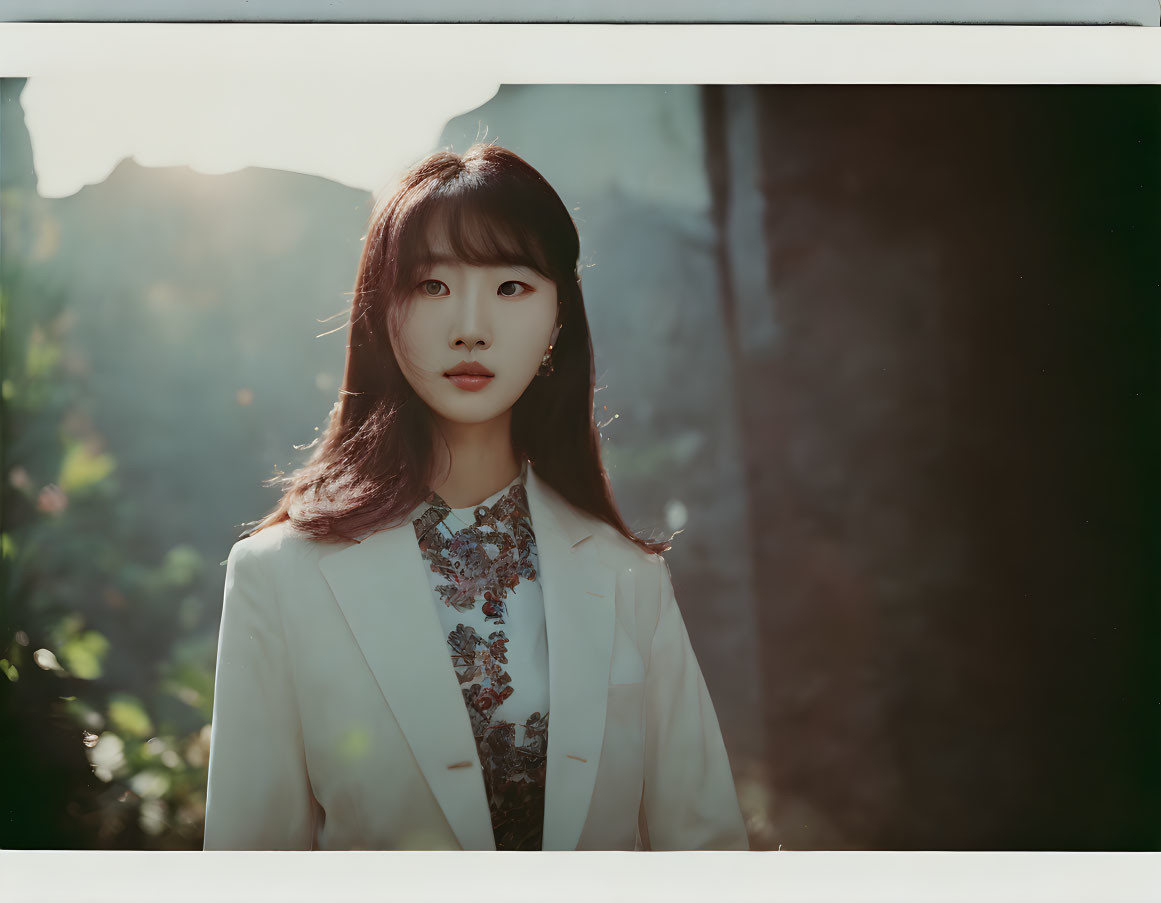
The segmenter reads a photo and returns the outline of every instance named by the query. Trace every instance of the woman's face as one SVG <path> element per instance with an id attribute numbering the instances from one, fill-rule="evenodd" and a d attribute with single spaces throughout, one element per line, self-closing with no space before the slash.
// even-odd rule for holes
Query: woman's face
<path id="1" fill-rule="evenodd" d="M 544 354 L 556 337 L 557 291 L 554 282 L 525 267 L 512 265 L 474 266 L 456 260 L 436 246 L 437 261 L 412 289 L 405 315 L 391 338 L 403 375 L 438 419 L 455 424 L 483 423 L 507 414 L 535 376 Z M 494 375 L 484 378 L 458 378 L 448 373 L 464 363 L 481 365 Z"/>

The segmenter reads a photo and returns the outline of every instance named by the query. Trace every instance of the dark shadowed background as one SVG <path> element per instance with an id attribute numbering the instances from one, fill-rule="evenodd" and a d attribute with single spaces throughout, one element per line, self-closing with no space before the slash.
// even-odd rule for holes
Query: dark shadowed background
<path id="1" fill-rule="evenodd" d="M 449 122 L 437 145 L 463 150 L 481 134 L 522 154 L 558 189 L 582 231 L 582 280 L 596 351 L 606 461 L 625 518 L 646 535 L 681 529 L 668 559 L 690 635 L 718 710 L 755 849 L 1152 850 L 1161 848 L 1158 514 L 1161 185 L 1161 86 L 505 86 L 485 106 Z M 345 340 L 343 318 L 370 209 L 370 194 L 319 177 L 256 167 L 218 176 L 122 161 L 104 181 L 64 198 L 40 198 L 18 79 L 0 80 L 0 281 L 2 294 L 3 612 L 0 618 L 0 847 L 200 849 L 216 638 L 226 555 L 245 522 L 259 518 L 276 499 L 263 480 L 300 462 L 337 397 Z"/>

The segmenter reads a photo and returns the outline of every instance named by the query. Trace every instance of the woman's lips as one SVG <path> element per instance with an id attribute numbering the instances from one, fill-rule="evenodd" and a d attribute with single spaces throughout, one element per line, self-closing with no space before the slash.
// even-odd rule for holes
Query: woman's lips
<path id="1" fill-rule="evenodd" d="M 458 374 L 446 376 L 450 381 L 459 388 L 468 391 L 478 391 L 488 384 L 495 377 L 489 376 Z"/>

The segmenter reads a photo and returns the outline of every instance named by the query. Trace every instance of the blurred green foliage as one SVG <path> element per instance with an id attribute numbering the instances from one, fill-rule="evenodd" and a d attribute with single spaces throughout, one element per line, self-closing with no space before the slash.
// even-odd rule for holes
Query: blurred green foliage
<path id="1" fill-rule="evenodd" d="M 190 543 L 159 547 L 146 509 L 135 504 L 133 484 L 119 475 L 117 462 L 95 420 L 86 387 L 87 361 L 74 338 L 73 307 L 86 301 L 59 287 L 52 274 L 59 227 L 19 165 L 21 147 L 5 144 L 11 160 L 0 195 L 3 247 L 0 294 L 3 479 L 0 489 L 0 561 L 3 607 L 0 611 L 0 718 L 5 726 L 0 765 L 6 780 L 0 847 L 18 848 L 197 849 L 201 843 L 215 651 L 214 636 L 206 631 L 201 600 L 217 590 L 218 573 Z M 0 100 L 13 103 L 13 80 L 4 80 Z"/>
<path id="2" fill-rule="evenodd" d="M 157 557 L 150 553 L 147 520 L 126 502 L 127 488 L 118 481 L 117 464 L 84 408 L 83 372 L 67 372 L 71 354 L 67 300 L 55 294 L 34 269 L 6 260 L 1 306 L 5 325 L 3 533 L 0 537 L 5 597 L 0 644 L 4 715 L 17 740 L 5 751 L 5 773 L 36 772 L 32 759 L 55 762 L 59 807 L 43 807 L 44 786 L 28 781 L 9 795 L 1 845 L 11 848 L 50 847 L 184 849 L 200 847 L 212 696 L 214 647 L 201 630 L 199 592 L 207 575 L 202 556 L 190 545 L 178 544 Z"/>

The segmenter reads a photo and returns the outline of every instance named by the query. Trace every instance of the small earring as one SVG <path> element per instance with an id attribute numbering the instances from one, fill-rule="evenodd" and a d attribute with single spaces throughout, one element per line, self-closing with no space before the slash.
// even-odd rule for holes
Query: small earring
<path id="1" fill-rule="evenodd" d="M 547 377 L 553 372 L 553 366 L 551 356 L 553 346 L 549 345 L 547 350 L 543 355 L 537 375 Z"/>

